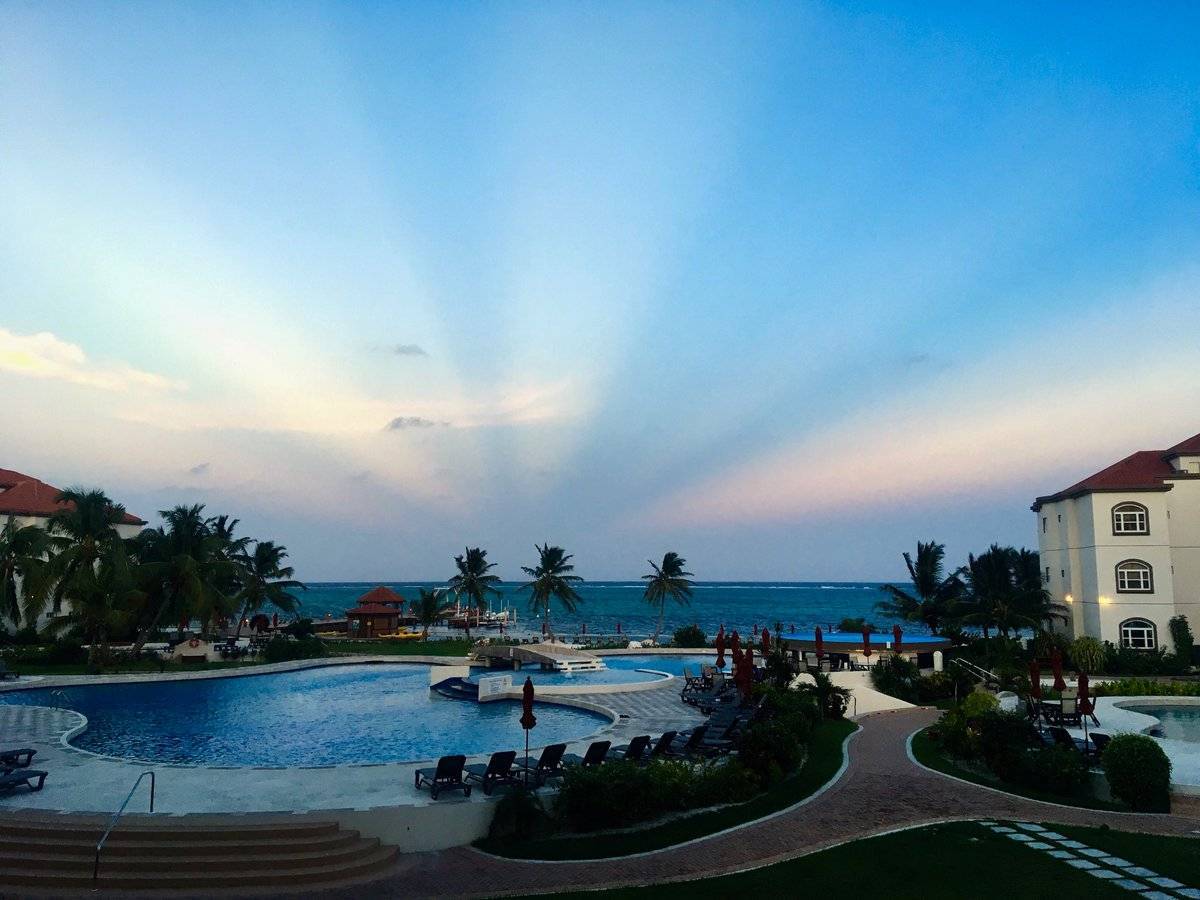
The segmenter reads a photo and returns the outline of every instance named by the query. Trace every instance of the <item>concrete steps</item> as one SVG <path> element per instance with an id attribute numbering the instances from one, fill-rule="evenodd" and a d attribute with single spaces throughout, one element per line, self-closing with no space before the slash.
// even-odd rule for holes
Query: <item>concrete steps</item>
<path id="1" fill-rule="evenodd" d="M 46 890 L 112 889 L 153 892 L 171 889 L 196 891 L 267 887 L 280 892 L 337 886 L 362 881 L 386 871 L 396 859 L 399 850 L 330 823 L 291 823 L 247 825 L 118 825 L 104 846 L 98 879 L 92 881 L 95 847 L 104 827 L 72 822 L 28 821 L 0 820 L 0 884 Z"/>

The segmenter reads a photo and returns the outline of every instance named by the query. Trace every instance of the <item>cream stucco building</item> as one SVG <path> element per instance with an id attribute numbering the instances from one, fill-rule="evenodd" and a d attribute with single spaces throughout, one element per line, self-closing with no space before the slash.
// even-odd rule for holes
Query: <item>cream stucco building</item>
<path id="1" fill-rule="evenodd" d="M 1166 450 L 1139 451 L 1061 491 L 1037 499 L 1032 508 L 1036 515 L 1043 580 L 1056 601 L 1067 606 L 1071 619 L 1066 628 L 1073 636 L 1090 635 L 1117 645 L 1139 649 L 1172 648 L 1168 622 L 1175 615 L 1186 615 L 1194 630 L 1200 631 L 1200 434 Z"/>

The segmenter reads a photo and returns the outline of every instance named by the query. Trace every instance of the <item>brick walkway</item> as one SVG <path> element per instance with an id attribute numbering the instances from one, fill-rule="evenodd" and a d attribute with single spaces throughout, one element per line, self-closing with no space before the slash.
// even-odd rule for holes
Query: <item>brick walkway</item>
<path id="1" fill-rule="evenodd" d="M 918 708 L 872 715 L 862 719 L 863 730 L 850 741 L 850 766 L 839 782 L 811 803 L 764 821 L 678 847 L 614 861 L 542 863 L 497 859 L 468 848 L 403 855 L 395 872 L 369 888 L 372 897 L 476 897 L 635 885 L 706 877 L 791 859 L 849 839 L 864 837 L 898 827 L 964 818 L 1011 819 L 1085 825 L 1107 824 L 1118 829 L 1189 836 L 1200 829 L 1200 819 L 1189 815 L 1149 816 L 1059 807 L 967 785 L 918 767 L 908 759 L 905 748 L 908 735 L 936 719 L 936 711 Z M 323 892 L 321 898 L 362 896 L 360 892 Z"/>

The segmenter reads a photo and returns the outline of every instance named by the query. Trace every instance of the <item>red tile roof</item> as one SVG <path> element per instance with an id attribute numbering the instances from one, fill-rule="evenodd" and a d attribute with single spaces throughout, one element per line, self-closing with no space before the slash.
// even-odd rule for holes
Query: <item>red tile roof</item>
<path id="1" fill-rule="evenodd" d="M 1043 504 L 1080 496 L 1093 492 L 1144 491 L 1165 491 L 1171 489 L 1171 485 L 1165 482 L 1169 478 L 1189 477 L 1188 473 L 1180 473 L 1168 460 L 1184 453 L 1200 453 L 1200 435 L 1196 435 L 1167 450 L 1149 450 L 1137 451 L 1116 463 L 1052 495 L 1038 497 L 1032 508 L 1036 511 Z"/>
<path id="2" fill-rule="evenodd" d="M 402 596 L 389 588 L 381 585 L 373 588 L 358 599 L 359 606 L 363 607 L 371 605 L 390 604 L 404 604 L 406 601 Z"/>
<path id="3" fill-rule="evenodd" d="M 37 479 L 12 470 L 0 469 L 0 516 L 14 515 L 48 517 L 61 510 L 71 508 L 70 504 L 58 502 L 59 489 Z M 122 519 L 122 524 L 137 525 L 146 525 L 145 521 L 127 512 Z"/>

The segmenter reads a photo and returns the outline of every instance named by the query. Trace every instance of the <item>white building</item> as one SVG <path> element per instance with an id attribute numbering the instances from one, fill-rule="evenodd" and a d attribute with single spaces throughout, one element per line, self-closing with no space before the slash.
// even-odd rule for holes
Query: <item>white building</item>
<path id="1" fill-rule="evenodd" d="M 46 528 L 53 513 L 71 507 L 57 501 L 60 489 L 27 475 L 7 469 L 0 469 L 0 528 L 12 521 L 17 526 L 36 525 Z M 116 528 L 121 536 L 127 538 L 136 536 L 146 525 L 145 521 L 127 512 Z M 0 623 L 1 630 L 5 623 Z"/>
<path id="2" fill-rule="evenodd" d="M 1118 645 L 1139 649 L 1172 648 L 1167 622 L 1175 615 L 1186 615 L 1194 630 L 1200 630 L 1200 434 L 1167 450 L 1139 451 L 1057 493 L 1037 498 L 1032 508 L 1036 515 L 1043 580 L 1056 601 L 1067 605 L 1071 618 L 1066 631 L 1074 636 L 1089 635 Z"/>

